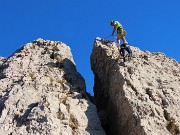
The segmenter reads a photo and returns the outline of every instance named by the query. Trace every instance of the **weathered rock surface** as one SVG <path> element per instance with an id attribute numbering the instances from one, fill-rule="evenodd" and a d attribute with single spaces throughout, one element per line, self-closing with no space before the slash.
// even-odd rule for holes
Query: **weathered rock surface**
<path id="1" fill-rule="evenodd" d="M 105 129 L 108 135 L 179 135 L 180 120 L 180 63 L 171 58 L 166 57 L 164 53 L 151 53 L 147 51 L 142 51 L 138 48 L 132 47 L 133 53 L 134 58 L 130 61 L 123 64 L 122 59 L 120 59 L 118 50 L 115 44 L 99 38 L 96 38 L 91 56 L 91 67 L 94 73 L 95 77 L 94 94 L 98 112 L 103 126 Z"/>
<path id="2" fill-rule="evenodd" d="M 1 61 L 0 70 L 0 134 L 3 135 L 64 135 L 105 135 L 104 131 L 100 125 L 100 124 L 95 105 L 90 102 L 87 96 L 85 82 L 81 75 L 77 71 L 69 48 L 65 43 L 39 39 L 22 47 L 11 56 L 4 61 Z"/>
<path id="3" fill-rule="evenodd" d="M 6 59 L 4 57 L 0 57 L 0 67 L 2 64 Z"/>

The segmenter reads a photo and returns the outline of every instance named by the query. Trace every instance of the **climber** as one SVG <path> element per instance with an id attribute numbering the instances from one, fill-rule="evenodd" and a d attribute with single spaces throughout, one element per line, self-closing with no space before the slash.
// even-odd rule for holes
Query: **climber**
<path id="1" fill-rule="evenodd" d="M 125 44 L 121 44 L 123 45 L 120 45 L 120 54 L 123 58 L 123 61 L 126 62 L 125 56 L 126 58 L 125 54 L 125 51 L 129 52 L 128 53 L 128 60 L 131 60 L 132 58 L 132 50 L 131 50 L 129 45 Z"/>
<path id="2" fill-rule="evenodd" d="M 123 28 L 121 24 L 117 21 L 112 20 L 111 22 L 110 20 L 110 25 L 113 26 L 114 26 L 113 33 L 112 31 L 112 36 L 114 36 L 114 33 L 117 29 L 117 45 L 120 52 L 120 54 L 123 58 L 124 63 L 126 61 L 125 58 L 125 51 L 127 51 L 129 55 L 129 57 L 128 55 L 130 61 L 132 58 L 132 50 L 131 50 L 129 45 L 128 44 L 128 43 L 125 38 L 126 32 Z M 123 43 L 121 46 L 120 43 L 120 39 L 124 40 L 123 41 Z M 120 46 L 120 49 L 119 47 Z"/>
<path id="3" fill-rule="evenodd" d="M 114 35 L 114 33 L 117 29 L 117 41 L 118 47 L 120 44 L 120 39 L 122 39 L 124 44 L 128 44 L 128 43 L 125 38 L 126 32 L 123 28 L 121 24 L 117 21 L 111 20 L 110 23 L 110 25 L 114 27 L 112 34 L 113 37 Z"/>

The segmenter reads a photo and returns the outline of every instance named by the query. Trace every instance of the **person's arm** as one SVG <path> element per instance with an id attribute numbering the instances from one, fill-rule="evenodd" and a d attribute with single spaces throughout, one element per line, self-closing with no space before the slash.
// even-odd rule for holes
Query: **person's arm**
<path id="1" fill-rule="evenodd" d="M 115 30 L 116 32 L 116 26 L 115 24 L 112 34 L 113 37 L 114 35 Z"/>

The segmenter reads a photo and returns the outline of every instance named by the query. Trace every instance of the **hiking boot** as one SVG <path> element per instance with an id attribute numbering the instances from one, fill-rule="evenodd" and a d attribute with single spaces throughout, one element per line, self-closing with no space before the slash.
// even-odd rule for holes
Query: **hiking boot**
<path id="1" fill-rule="evenodd" d="M 124 42 L 125 45 L 128 45 L 128 42 Z"/>

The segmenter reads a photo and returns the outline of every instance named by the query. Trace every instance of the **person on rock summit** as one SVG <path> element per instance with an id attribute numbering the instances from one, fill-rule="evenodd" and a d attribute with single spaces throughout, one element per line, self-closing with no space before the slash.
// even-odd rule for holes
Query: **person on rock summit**
<path id="1" fill-rule="evenodd" d="M 111 35 L 114 36 L 114 32 L 117 30 L 117 42 L 119 46 L 120 44 L 120 39 L 122 39 L 124 44 L 128 44 L 128 43 L 125 38 L 126 34 L 126 32 L 123 28 L 121 24 L 117 21 L 111 20 L 110 23 L 110 25 L 114 27 Z"/>
<path id="2" fill-rule="evenodd" d="M 127 41 L 126 40 L 125 35 L 126 37 L 126 32 L 123 28 L 121 24 L 117 21 L 111 20 L 110 23 L 110 25 L 114 27 L 111 35 L 114 36 L 114 32 L 117 31 L 117 45 L 119 49 L 120 49 L 120 54 L 123 56 L 124 61 L 125 63 L 125 50 L 128 52 L 129 56 L 130 59 L 132 56 L 132 52 L 129 46 Z M 120 45 L 120 39 L 122 39 L 123 43 L 121 46 Z M 120 48 L 119 47 L 120 46 Z"/>

